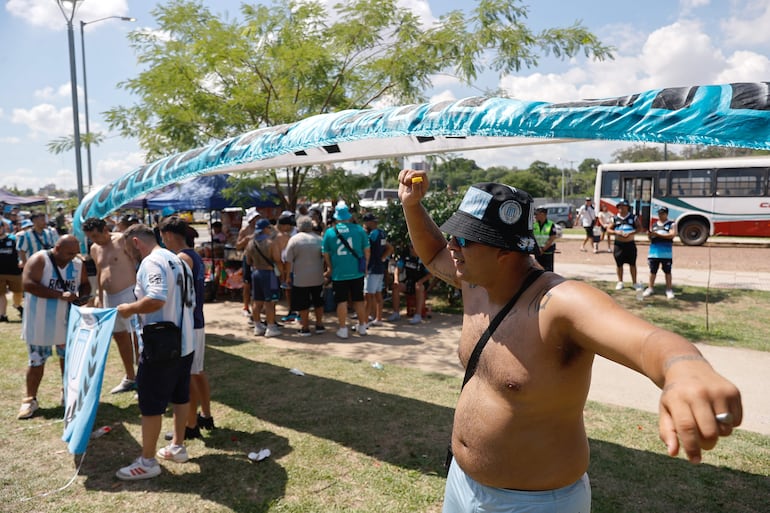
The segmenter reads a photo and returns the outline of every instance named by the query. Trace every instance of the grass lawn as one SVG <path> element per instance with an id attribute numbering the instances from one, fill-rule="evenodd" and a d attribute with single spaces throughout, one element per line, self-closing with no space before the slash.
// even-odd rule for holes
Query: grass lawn
<path id="1" fill-rule="evenodd" d="M 139 455 L 140 417 L 133 394 L 111 395 L 103 392 L 96 425 L 111 425 L 114 431 L 91 442 L 76 480 L 64 490 L 40 497 L 67 484 L 81 459 L 68 454 L 61 439 L 63 410 L 57 406 L 60 386 L 56 361 L 49 362 L 39 396 L 42 409 L 31 421 L 16 421 L 15 417 L 23 391 L 27 349 L 18 337 L 19 323 L 0 324 L 0 391 L 0 413 L 7 422 L 0 436 L 0 511 L 17 512 L 265 512 L 435 512 L 441 511 L 444 456 L 460 379 L 391 365 L 376 371 L 369 363 L 269 347 L 254 341 L 208 336 L 207 367 L 211 381 L 217 429 L 188 444 L 191 461 L 185 464 L 164 463 L 162 476 L 145 482 L 125 483 L 114 478 L 115 471 Z M 739 431 L 705 456 L 703 465 L 692 466 L 682 458 L 669 458 L 657 436 L 657 416 L 640 411 L 589 403 L 585 411 L 592 452 L 591 475 L 594 512 L 767 512 L 770 501 L 770 437 Z M 118 381 L 122 371 L 115 346 L 111 346 L 104 386 L 107 390 Z M 660 307 L 674 314 L 665 320 L 698 339 L 699 327 L 688 327 L 687 312 Z M 248 461 L 247 453 L 269 447 L 273 456 L 259 464 Z M 745 338 L 753 328 L 738 331 L 725 326 L 723 341 Z M 628 308 L 653 309 L 653 301 Z M 297 377 L 288 370 L 301 369 L 306 375 Z M 170 417 L 164 420 L 164 431 L 170 429 Z M 684 309 L 687 302 L 683 297 L 676 304 Z M 746 305 L 760 299 L 748 295 Z M 744 308 L 746 316 L 758 316 Z"/>

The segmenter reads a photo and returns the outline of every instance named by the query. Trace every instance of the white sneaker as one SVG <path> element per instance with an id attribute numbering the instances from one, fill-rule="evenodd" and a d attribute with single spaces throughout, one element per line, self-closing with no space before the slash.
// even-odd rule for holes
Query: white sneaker
<path id="1" fill-rule="evenodd" d="M 386 319 L 390 322 L 393 322 L 401 320 L 399 319 L 401 318 L 399 313 L 398 312 L 394 312 Z"/>
<path id="2" fill-rule="evenodd" d="M 156 477 L 161 474 L 161 468 L 156 459 L 151 460 L 149 465 L 144 464 L 141 457 L 139 457 L 130 465 L 119 469 L 115 474 L 118 479 L 129 481 L 148 479 Z"/>
<path id="3" fill-rule="evenodd" d="M 348 339 L 349 337 L 349 332 L 347 327 L 341 327 L 343 328 L 339 328 L 336 332 L 336 336 L 339 338 L 344 339 Z"/>
<path id="4" fill-rule="evenodd" d="M 264 332 L 265 337 L 273 337 L 280 336 L 282 333 L 279 327 L 275 325 L 271 325 L 266 328 L 265 333 Z"/>
<path id="5" fill-rule="evenodd" d="M 359 335 L 361 336 L 365 336 L 367 333 L 367 325 L 365 324 L 359 324 L 357 330 Z"/>
<path id="6" fill-rule="evenodd" d="M 666 295 L 667 299 L 674 299 L 675 297 L 674 291 L 670 289 L 667 289 L 666 291 Z"/>
<path id="7" fill-rule="evenodd" d="M 615 290 L 622 290 L 624 286 L 622 281 L 618 281 L 615 287 Z"/>
<path id="8" fill-rule="evenodd" d="M 381 326 L 382 325 L 382 321 L 374 319 L 375 320 L 371 320 L 367 325 L 367 327 L 377 326 Z"/>
<path id="9" fill-rule="evenodd" d="M 17 416 L 17 420 L 30 419 L 39 408 L 36 398 L 26 398 L 22 403 Z"/>
<path id="10" fill-rule="evenodd" d="M 163 459 L 173 461 L 179 463 L 186 463 L 189 459 L 186 449 L 183 445 L 175 445 L 171 444 L 167 446 L 162 448 L 157 452 L 156 456 Z"/>
<path id="11" fill-rule="evenodd" d="M 643 297 L 648 297 L 654 294 L 654 290 L 652 288 L 648 287 L 643 291 Z"/>
<path id="12" fill-rule="evenodd" d="M 267 328 L 266 324 L 259 322 L 254 328 L 254 335 L 259 336 L 265 335 Z"/>
<path id="13" fill-rule="evenodd" d="M 416 314 L 409 320 L 409 324 L 414 324 L 412 325 L 419 324 L 422 322 L 422 318 L 420 314 Z"/>

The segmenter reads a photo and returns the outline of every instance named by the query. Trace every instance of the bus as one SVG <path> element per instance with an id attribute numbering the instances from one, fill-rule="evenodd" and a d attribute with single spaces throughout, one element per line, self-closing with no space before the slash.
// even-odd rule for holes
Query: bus
<path id="1" fill-rule="evenodd" d="M 643 227 L 646 231 L 657 218 L 657 210 L 665 205 L 669 210 L 669 219 L 676 221 L 679 238 L 683 244 L 695 246 L 704 244 L 710 235 L 770 237 L 770 198 L 768 187 L 770 168 L 770 156 L 728 158 L 655 162 L 602 164 L 598 166 L 595 189 L 595 206 L 605 205 L 610 212 L 617 213 L 616 203 L 622 199 L 627 200 L 635 213 L 641 217 Z"/>

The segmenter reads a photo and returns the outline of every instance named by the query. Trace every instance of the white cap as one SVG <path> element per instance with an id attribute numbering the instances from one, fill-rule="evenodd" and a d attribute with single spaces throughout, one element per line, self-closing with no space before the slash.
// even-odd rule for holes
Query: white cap
<path id="1" fill-rule="evenodd" d="M 256 209 L 256 207 L 252 207 L 246 210 L 245 218 L 247 223 L 249 223 L 255 219 L 260 216 L 260 214 Z"/>

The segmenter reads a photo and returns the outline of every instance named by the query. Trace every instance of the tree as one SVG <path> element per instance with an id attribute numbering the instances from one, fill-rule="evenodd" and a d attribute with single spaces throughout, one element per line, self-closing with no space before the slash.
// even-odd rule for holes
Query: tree
<path id="1" fill-rule="evenodd" d="M 673 160 L 678 158 L 675 153 L 666 151 L 667 155 L 664 155 L 664 149 L 662 145 L 649 146 L 636 144 L 631 147 L 616 151 L 612 153 L 613 162 L 621 163 L 630 162 L 650 162 L 667 160 Z"/>
<path id="2" fill-rule="evenodd" d="M 57 155 L 71 150 L 75 148 L 74 134 L 69 134 L 69 135 L 54 139 L 47 143 L 47 148 L 50 153 Z M 82 133 L 80 139 L 81 147 L 97 146 L 105 140 L 104 133 L 98 132 Z"/>
<path id="3" fill-rule="evenodd" d="M 149 160 L 186 150 L 258 128 L 294 122 L 311 115 L 341 110 L 367 108 L 375 101 L 418 102 L 436 72 L 450 72 L 466 83 L 472 83 L 487 67 L 500 74 L 536 66 L 541 54 L 569 58 L 581 53 L 599 59 L 612 58 L 611 50 L 580 24 L 534 32 L 525 26 L 528 10 L 519 0 L 482 0 L 467 15 L 458 10 L 443 15 L 432 26 L 424 26 L 413 12 L 397 6 L 397 0 L 354 0 L 336 5 L 331 13 L 318 1 L 279 0 L 271 5 L 242 4 L 239 20 L 222 19 L 196 0 L 172 0 L 152 11 L 158 22 L 158 31 L 133 31 L 128 38 L 145 70 L 119 85 L 138 97 L 135 105 L 114 107 L 105 114 L 111 128 L 119 130 L 122 135 L 137 138 Z M 291 207 L 295 205 L 309 168 L 293 168 L 287 172 L 300 178 L 280 179 L 275 170 L 266 173 Z"/>

